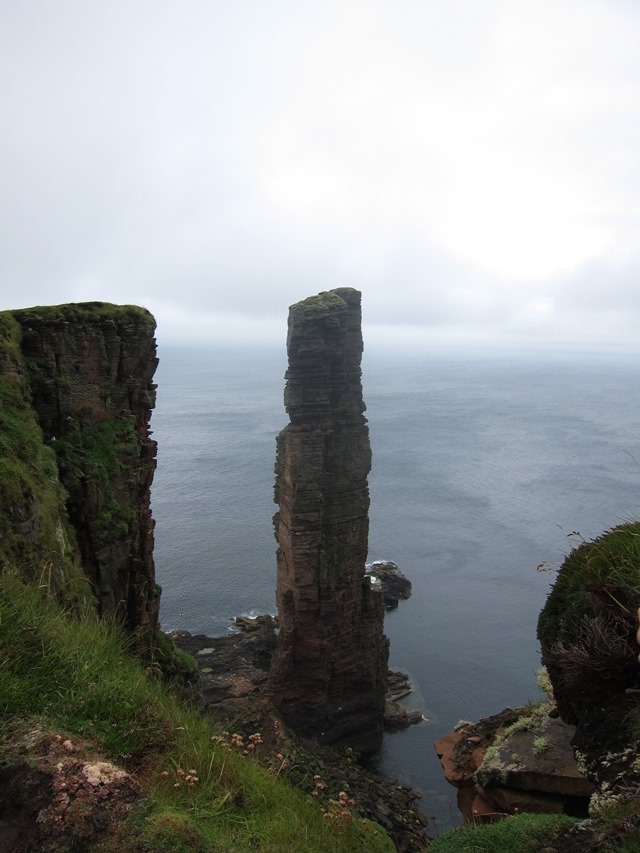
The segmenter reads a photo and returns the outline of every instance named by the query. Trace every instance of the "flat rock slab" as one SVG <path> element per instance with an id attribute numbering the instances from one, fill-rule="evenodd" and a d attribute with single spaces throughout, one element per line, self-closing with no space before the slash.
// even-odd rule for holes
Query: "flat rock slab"
<path id="1" fill-rule="evenodd" d="M 488 752 L 478 772 L 479 782 L 489 791 L 494 787 L 510 788 L 576 797 L 588 797 L 593 793 L 594 787 L 579 769 L 575 760 L 571 742 L 575 729 L 558 718 L 545 716 L 536 721 L 536 725 L 529 731 L 516 731 L 507 735 L 496 747 Z"/>

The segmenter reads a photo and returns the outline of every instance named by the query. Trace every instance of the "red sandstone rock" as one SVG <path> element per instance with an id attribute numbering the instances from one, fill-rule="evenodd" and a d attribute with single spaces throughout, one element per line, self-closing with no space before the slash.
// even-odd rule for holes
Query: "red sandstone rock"
<path id="1" fill-rule="evenodd" d="M 486 751 L 484 748 L 478 747 L 472 751 L 470 760 L 473 768 L 475 772 L 481 765 L 484 759 Z"/>
<path id="2" fill-rule="evenodd" d="M 472 768 L 465 767 L 461 767 L 455 757 L 455 747 L 465 739 L 465 735 L 460 732 L 453 732 L 442 737 L 434 742 L 434 746 L 442 767 L 446 780 L 451 784 L 457 787 L 465 787 L 473 784 Z"/>
<path id="3" fill-rule="evenodd" d="M 496 809 L 511 814 L 524 812 L 562 814 L 567 812 L 570 798 L 566 796 L 550 794 L 534 791 L 528 791 L 505 787 L 493 787 L 488 790 L 483 790 L 483 795 L 487 801 L 493 803 Z"/>
<path id="4" fill-rule="evenodd" d="M 474 822 L 486 823 L 499 821 L 507 815 L 496 809 L 493 804 L 487 801 L 479 791 L 473 799 L 471 807 L 471 814 Z"/>
<path id="5" fill-rule="evenodd" d="M 274 519 L 278 550 L 277 600 L 280 632 L 268 685 L 274 702 L 293 728 L 324 743 L 341 743 L 369 753 L 379 747 L 382 738 L 388 647 L 383 631 L 383 605 L 381 592 L 364 576 L 367 552 L 369 496 L 367 478 L 372 460 L 360 381 L 362 348 L 360 294 L 351 288 L 342 288 L 303 301 L 290 308 L 285 403 L 291 422 L 278 437 L 275 498 L 280 508 Z"/>

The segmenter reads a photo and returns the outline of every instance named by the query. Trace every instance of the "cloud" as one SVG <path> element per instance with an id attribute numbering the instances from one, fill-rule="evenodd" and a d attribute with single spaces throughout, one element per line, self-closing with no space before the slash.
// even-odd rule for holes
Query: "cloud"
<path id="1" fill-rule="evenodd" d="M 192 324 L 199 334 L 275 334 L 289 304 L 313 292 L 347 284 L 363 290 L 367 321 L 404 330 L 414 325 L 428 335 L 523 336 L 556 339 L 570 316 L 581 316 L 571 332 L 589 339 L 617 341 L 640 317 L 640 307 L 632 284 L 640 251 L 638 136 L 640 128 L 639 12 L 624 0 L 453 1 L 446 4 L 380 0 L 214 4 L 199 0 L 97 4 L 32 0 L 0 9 L 0 72 L 7 83 L 0 98 L 5 127 L 0 143 L 0 295 L 4 307 L 85 299 L 138 302 L 156 307 L 167 335 L 178 339 Z"/>

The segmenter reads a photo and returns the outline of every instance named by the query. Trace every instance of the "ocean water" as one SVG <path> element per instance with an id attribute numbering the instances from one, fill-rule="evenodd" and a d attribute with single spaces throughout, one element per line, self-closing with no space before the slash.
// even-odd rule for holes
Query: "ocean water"
<path id="1" fill-rule="evenodd" d="M 473 720 L 541 697 L 534 678 L 540 664 L 535 624 L 559 564 L 574 544 L 640 514 L 640 377 L 636 356 L 571 353 L 458 353 L 444 349 L 407 355 L 373 346 L 364 351 L 363 383 L 372 447 L 369 560 L 394 559 L 413 583 L 412 597 L 386 616 L 386 632 L 391 641 L 390 666 L 410 673 L 415 688 L 407 704 L 422 709 L 424 723 L 386 737 L 378 762 L 382 772 L 423 792 L 422 808 L 441 828 L 458 822 L 454 790 L 444 782 L 431 742 L 463 719 Z M 278 349 L 159 348 L 158 403 L 151 424 L 159 444 L 158 467 L 151 496 L 156 525 L 156 571 L 163 588 L 161 618 L 164 629 L 182 628 L 213 635 L 229 630 L 236 613 L 275 612 L 276 546 L 272 530 L 275 436 L 287 421 L 282 400 L 286 354 Z"/>

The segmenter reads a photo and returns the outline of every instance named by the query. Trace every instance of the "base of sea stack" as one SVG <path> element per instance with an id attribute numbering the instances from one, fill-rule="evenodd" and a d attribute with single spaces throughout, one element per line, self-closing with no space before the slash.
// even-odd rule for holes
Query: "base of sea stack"
<path id="1" fill-rule="evenodd" d="M 284 721 L 302 737 L 324 745 L 331 745 L 352 750 L 362 756 L 368 756 L 378 752 L 382 744 L 384 726 L 382 714 L 372 718 L 371 707 L 382 704 L 378 697 L 371 698 L 361 697 L 351 702 L 345 702 L 333 709 L 325 705 L 317 713 L 312 710 L 299 711 L 289 714 L 281 710 Z"/>
<path id="2" fill-rule="evenodd" d="M 246 737 L 257 732 L 261 735 L 262 749 L 279 758 L 275 771 L 284 775 L 293 785 L 315 796 L 319 793 L 335 799 L 340 791 L 346 791 L 355 804 L 353 808 L 356 813 L 383 826 L 400 850 L 411 853 L 425 849 L 428 842 L 425 830 L 427 818 L 415 805 L 421 794 L 411 788 L 386 779 L 360 761 L 356 752 L 363 753 L 343 739 L 319 743 L 318 732 L 309 730 L 307 735 L 290 726 L 270 701 L 265 689 L 272 654 L 276 644 L 276 622 L 269 615 L 236 621 L 242 632 L 213 638 L 181 631 L 170 634 L 178 646 L 197 660 L 200 674 L 200 692 L 205 708 L 230 735 L 237 733 Z M 369 744 L 382 736 L 376 730 L 359 739 Z M 342 720 L 338 713 L 333 731 L 339 733 Z M 405 726 L 416 721 L 407 714 Z M 398 693 L 387 694 L 387 704 Z M 398 673 L 392 680 L 396 691 Z"/>

